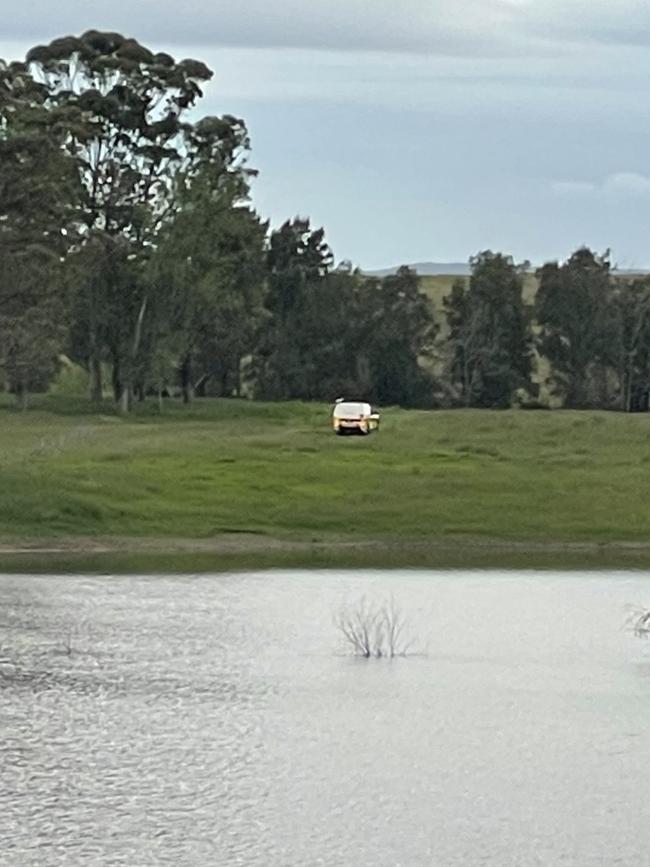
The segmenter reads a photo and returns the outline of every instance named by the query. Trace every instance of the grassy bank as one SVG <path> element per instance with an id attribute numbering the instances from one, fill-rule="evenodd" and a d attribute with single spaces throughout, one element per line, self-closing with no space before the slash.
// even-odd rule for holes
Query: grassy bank
<path id="1" fill-rule="evenodd" d="M 333 437 L 328 427 L 328 407 L 320 405 L 201 401 L 188 410 L 171 404 L 162 415 L 147 406 L 125 420 L 107 411 L 94 414 L 84 401 L 44 398 L 27 413 L 17 412 L 7 400 L 0 408 L 0 568 L 83 570 L 258 568 L 270 566 L 478 566 L 482 565 L 583 566 L 647 565 L 650 561 L 650 417 L 597 413 L 545 412 L 424 412 L 384 410 L 380 435 L 365 439 Z"/>

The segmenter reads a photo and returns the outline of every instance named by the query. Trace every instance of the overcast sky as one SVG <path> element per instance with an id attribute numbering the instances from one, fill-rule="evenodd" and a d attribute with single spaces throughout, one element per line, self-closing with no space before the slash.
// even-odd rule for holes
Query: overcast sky
<path id="1" fill-rule="evenodd" d="M 17 59 L 33 44 L 90 28 L 120 30 L 154 49 L 204 59 L 216 73 L 201 107 L 204 113 L 234 113 L 247 119 L 253 140 L 252 164 L 261 170 L 254 188 L 254 203 L 275 223 L 300 213 L 325 226 L 336 256 L 370 268 L 417 261 L 461 261 L 489 246 L 535 262 L 564 257 L 579 244 L 612 249 L 613 259 L 623 267 L 650 266 L 650 4 L 645 0 L 400 0 L 183 0 L 58 0 L 0 0 L 3 22 L 0 56 Z"/>

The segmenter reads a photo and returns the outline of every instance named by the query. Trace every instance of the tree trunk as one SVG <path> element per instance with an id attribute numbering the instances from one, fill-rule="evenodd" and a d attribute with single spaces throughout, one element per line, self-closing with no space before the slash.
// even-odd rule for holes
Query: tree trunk
<path id="1" fill-rule="evenodd" d="M 626 356 L 622 353 L 618 366 L 617 376 L 618 376 L 619 389 L 618 406 L 619 410 L 627 413 L 628 395 L 627 362 Z"/>
<path id="2" fill-rule="evenodd" d="M 236 361 L 235 369 L 235 378 L 234 393 L 236 398 L 241 398 L 241 392 L 242 378 L 241 373 L 242 359 L 238 357 Z"/>
<path id="3" fill-rule="evenodd" d="M 599 407 L 603 409 L 607 408 L 609 404 L 609 399 L 607 373 L 607 369 L 605 364 L 599 363 L 596 368 L 596 381 Z"/>
<path id="4" fill-rule="evenodd" d="M 100 361 L 94 351 L 90 359 L 89 369 L 90 377 L 90 398 L 93 403 L 97 404 L 101 403 L 103 395 L 103 389 L 101 365 Z"/>
<path id="5" fill-rule="evenodd" d="M 16 387 L 16 399 L 19 406 L 22 411 L 27 410 L 28 406 L 28 398 L 29 396 L 28 389 L 24 381 L 21 381 Z"/>
<path id="6" fill-rule="evenodd" d="M 631 413 L 632 395 L 632 362 L 630 358 L 626 372 L 625 385 L 625 403 L 624 408 L 627 413 Z"/>
<path id="7" fill-rule="evenodd" d="M 119 410 L 121 414 L 126 414 L 130 411 L 131 405 L 131 387 L 129 383 L 124 383 L 120 397 L 119 402 Z"/>
<path id="8" fill-rule="evenodd" d="M 194 385 L 192 389 L 192 394 L 197 397 L 206 397 L 206 388 L 209 378 L 208 374 L 203 374 L 199 379 Z"/>
<path id="9" fill-rule="evenodd" d="M 112 368 L 112 382 L 114 402 L 119 405 L 123 391 L 123 386 L 119 361 L 115 358 Z"/>
<path id="10" fill-rule="evenodd" d="M 193 394 L 191 374 L 191 364 L 189 354 L 183 360 L 180 369 L 182 400 L 184 404 L 188 404 L 192 401 Z"/>
<path id="11" fill-rule="evenodd" d="M 358 354 L 356 357 L 356 375 L 361 394 L 366 394 L 372 389 L 372 375 L 370 362 L 367 356 L 363 354 Z"/>
<path id="12" fill-rule="evenodd" d="M 575 373 L 571 373 L 569 378 L 565 402 L 565 407 L 571 409 L 583 409 L 587 406 L 588 400 L 588 392 L 587 375 L 581 371 Z"/>
<path id="13" fill-rule="evenodd" d="M 119 409 L 121 414 L 126 414 L 130 411 L 132 403 L 134 388 L 133 380 L 136 374 L 136 360 L 140 345 L 142 332 L 143 323 L 147 308 L 148 299 L 145 297 L 141 304 L 136 323 L 130 354 L 123 366 L 122 377 L 123 380 L 119 400 Z M 137 395 L 137 383 L 135 383 L 135 390 Z"/>
<path id="14" fill-rule="evenodd" d="M 466 408 L 470 407 L 472 399 L 473 383 L 473 377 L 466 351 L 464 349 L 463 356 L 463 388 L 464 404 Z"/>
<path id="15" fill-rule="evenodd" d="M 97 404 L 101 403 L 103 396 L 101 364 L 98 343 L 96 319 L 94 308 L 94 289 L 91 304 L 88 340 L 89 348 L 90 398 L 93 403 Z"/>

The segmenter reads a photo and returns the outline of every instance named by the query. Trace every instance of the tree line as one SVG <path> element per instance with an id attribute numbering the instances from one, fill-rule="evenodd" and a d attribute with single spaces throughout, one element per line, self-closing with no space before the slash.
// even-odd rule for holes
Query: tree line
<path id="1" fill-rule="evenodd" d="M 198 60 L 179 60 L 115 33 L 90 31 L 33 48 L 22 62 L 0 62 L 0 383 L 25 404 L 29 393 L 48 389 L 64 356 L 88 371 L 90 399 L 99 403 L 109 388 L 122 412 L 149 395 L 179 394 L 186 403 L 197 395 L 249 396 L 262 399 L 330 400 L 342 394 L 380 403 L 419 407 L 450 406 L 499 407 L 540 405 L 540 378 L 561 405 L 647 410 L 650 375 L 650 279 L 614 277 L 608 257 L 580 248 L 566 263 L 548 263 L 537 271 L 538 289 L 533 303 L 525 303 L 523 290 L 527 264 L 488 250 L 471 259 L 471 277 L 457 280 L 438 311 L 422 288 L 417 274 L 405 267 L 382 279 L 366 276 L 347 262 L 336 264 L 323 230 L 298 217 L 272 229 L 251 204 L 250 140 L 244 120 L 232 116 L 193 118 L 211 71 Z"/>

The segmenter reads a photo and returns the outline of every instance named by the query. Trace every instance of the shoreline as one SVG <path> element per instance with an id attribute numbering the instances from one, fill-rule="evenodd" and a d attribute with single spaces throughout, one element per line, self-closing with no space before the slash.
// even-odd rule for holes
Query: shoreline
<path id="1" fill-rule="evenodd" d="M 144 537 L 74 537 L 0 540 L 0 572 L 10 574 L 40 573 L 93 574 L 160 573 L 174 574 L 261 571 L 277 568 L 307 569 L 425 569 L 586 570 L 650 570 L 650 541 L 534 541 L 468 537 L 424 539 L 385 538 L 293 540 L 246 533 L 230 533 L 207 539 Z"/>

